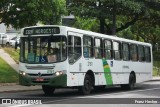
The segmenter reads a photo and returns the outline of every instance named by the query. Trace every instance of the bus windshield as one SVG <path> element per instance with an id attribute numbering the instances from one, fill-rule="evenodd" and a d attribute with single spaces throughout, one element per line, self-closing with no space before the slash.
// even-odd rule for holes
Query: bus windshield
<path id="1" fill-rule="evenodd" d="M 21 43 L 20 60 L 21 62 L 30 63 L 48 63 L 59 62 L 63 61 L 67 58 L 66 49 L 66 37 L 64 36 L 40 36 L 34 37 L 28 36 L 30 37 L 21 37 Z"/>

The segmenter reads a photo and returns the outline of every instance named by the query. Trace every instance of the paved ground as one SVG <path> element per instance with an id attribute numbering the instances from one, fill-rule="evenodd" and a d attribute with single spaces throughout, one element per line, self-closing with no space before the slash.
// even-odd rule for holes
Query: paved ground
<path id="1" fill-rule="evenodd" d="M 10 57 L 10 55 L 3 51 L 5 50 L 1 49 L 0 50 L 0 57 L 4 59 L 10 66 L 18 72 L 19 72 L 19 67 L 17 63 Z"/>
<path id="2" fill-rule="evenodd" d="M 76 105 L 72 107 L 84 107 L 83 105 L 85 104 L 88 104 L 85 107 L 109 107 L 104 104 L 108 104 L 107 105 L 117 104 L 117 107 L 130 107 L 129 105 L 133 104 L 132 107 L 159 107 L 160 101 L 160 81 L 149 81 L 141 84 L 137 85 L 134 90 L 124 90 L 117 86 L 115 87 L 110 87 L 103 90 L 95 90 L 89 95 L 84 95 L 86 96 L 80 95 L 79 96 L 78 90 L 74 89 L 56 89 L 54 94 L 53 95 L 45 96 L 42 90 L 29 91 L 19 92 L 9 92 L 0 93 L 0 99 L 11 99 L 11 101 L 13 104 L 9 106 L 2 104 L 2 106 L 9 107 L 47 107 L 45 106 L 53 107 L 57 107 L 56 103 L 58 106 L 62 107 L 61 103 L 62 104 L 66 104 L 62 106 L 69 107 L 73 106 L 71 105 Z M 30 101 L 34 101 L 32 100 L 37 100 L 39 105 L 35 105 Z M 26 105 L 21 102 L 21 101 L 25 101 L 24 100 L 28 101 L 30 102 L 26 103 L 30 105 Z M 122 104 L 127 104 L 123 106 L 119 106 Z M 83 104 L 81 106 L 78 104 Z M 17 101 L 22 100 L 19 102 Z M 20 105 L 15 105 L 18 104 Z M 42 102 L 42 106 L 41 104 Z"/>

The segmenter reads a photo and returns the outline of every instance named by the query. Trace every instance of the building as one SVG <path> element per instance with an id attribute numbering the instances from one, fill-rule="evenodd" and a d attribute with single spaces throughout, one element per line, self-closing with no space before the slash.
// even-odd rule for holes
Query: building
<path id="1" fill-rule="evenodd" d="M 6 33 L 6 27 L 4 23 L 0 24 L 0 33 Z"/>
<path id="2" fill-rule="evenodd" d="M 16 36 L 17 36 L 17 33 L 21 30 L 17 30 L 15 29 L 11 26 L 8 27 L 4 25 L 6 24 L 3 23 L 1 24 L 0 25 L 0 33 L 5 33 L 10 36 L 8 37 L 11 39 Z"/>

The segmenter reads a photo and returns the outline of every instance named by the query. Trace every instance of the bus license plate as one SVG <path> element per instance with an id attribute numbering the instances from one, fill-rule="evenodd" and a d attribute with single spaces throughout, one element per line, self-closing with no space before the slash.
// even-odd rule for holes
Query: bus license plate
<path id="1" fill-rule="evenodd" d="M 36 78 L 36 81 L 44 81 L 44 78 Z"/>

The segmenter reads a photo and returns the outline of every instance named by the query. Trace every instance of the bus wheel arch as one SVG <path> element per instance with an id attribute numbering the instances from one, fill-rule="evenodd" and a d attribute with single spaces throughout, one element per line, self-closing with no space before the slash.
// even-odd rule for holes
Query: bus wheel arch
<path id="1" fill-rule="evenodd" d="M 86 75 L 85 73 L 84 81 L 83 85 L 79 87 L 79 91 L 81 95 L 82 94 L 85 95 L 90 94 L 91 90 L 92 90 L 94 85 L 95 85 L 95 77 L 93 71 L 89 70 L 90 71 L 87 71 Z"/>
<path id="2" fill-rule="evenodd" d="M 95 84 L 95 78 L 94 74 L 92 70 L 88 70 L 86 74 L 87 76 L 88 74 L 91 78 L 92 82 L 92 86 L 96 85 Z"/>
<path id="3" fill-rule="evenodd" d="M 128 84 L 121 84 L 121 88 L 123 89 L 127 89 L 131 90 L 135 88 L 136 79 L 136 75 L 134 71 L 131 71 L 131 72 L 128 79 Z"/>
<path id="4" fill-rule="evenodd" d="M 131 71 L 130 76 L 132 74 L 134 77 L 134 83 L 136 83 L 136 73 L 133 71 Z"/>

